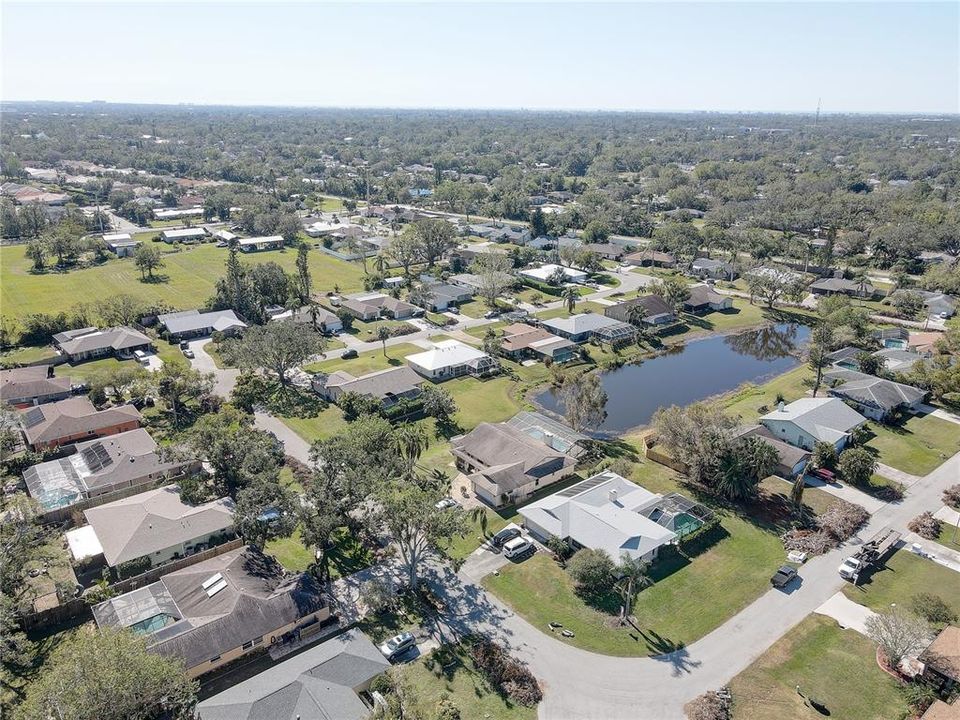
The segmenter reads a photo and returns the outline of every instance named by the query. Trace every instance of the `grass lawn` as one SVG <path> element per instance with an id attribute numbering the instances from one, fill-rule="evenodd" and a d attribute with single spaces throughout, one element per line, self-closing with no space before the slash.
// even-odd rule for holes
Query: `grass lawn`
<path id="1" fill-rule="evenodd" d="M 68 376 L 75 382 L 93 383 L 104 377 L 119 367 L 137 367 L 138 363 L 134 360 L 119 360 L 115 358 L 105 358 L 98 360 L 80 363 L 76 365 L 64 364 L 57 367 L 56 372 L 57 376 Z"/>
<path id="2" fill-rule="evenodd" d="M 282 417 L 281 420 L 291 429 L 307 441 L 311 443 L 316 440 L 331 437 L 344 431 L 348 425 L 339 408 L 334 405 L 330 405 L 314 417 Z"/>
<path id="3" fill-rule="evenodd" d="M 892 603 L 910 606 L 910 600 L 915 593 L 924 591 L 938 595 L 951 606 L 956 613 L 960 616 L 960 574 L 930 560 L 919 557 L 904 549 L 900 549 L 887 559 L 885 566 L 866 578 L 862 578 L 860 585 L 845 584 L 843 591 L 847 597 L 878 612 L 889 610 Z"/>
<path id="4" fill-rule="evenodd" d="M 113 258 L 98 266 L 61 273 L 52 271 L 41 274 L 30 273 L 32 263 L 25 257 L 26 245 L 5 246 L 0 249 L 0 302 L 6 315 L 12 318 L 21 318 L 31 313 L 68 311 L 78 303 L 94 303 L 107 296 L 123 293 L 134 295 L 146 303 L 164 303 L 176 308 L 189 309 L 200 306 L 212 295 L 216 281 L 223 273 L 227 252 L 211 243 L 183 249 L 163 245 L 165 266 L 159 272 L 160 282 L 143 282 L 131 258 Z M 314 284 L 321 290 L 332 289 L 335 284 L 344 292 L 362 290 L 362 268 L 357 264 L 342 261 L 320 252 L 310 252 L 309 258 Z M 297 253 L 293 248 L 280 251 L 257 253 L 242 257 L 243 262 L 252 264 L 272 261 L 278 263 L 288 272 L 294 272 Z"/>
<path id="5" fill-rule="evenodd" d="M 568 317 L 572 314 L 567 310 L 565 303 L 562 307 L 555 308 L 536 313 L 536 316 L 542 320 L 564 317 Z M 574 314 L 579 314 L 587 312 L 602 313 L 606 306 L 589 301 L 579 302 L 575 305 Z"/>
<path id="6" fill-rule="evenodd" d="M 721 406 L 728 415 L 741 416 L 745 422 L 753 422 L 763 413 L 760 409 L 765 406 L 768 411 L 775 407 L 778 394 L 788 403 L 807 395 L 809 391 L 807 382 L 812 380 L 812 372 L 804 365 L 780 375 L 768 382 L 761 385 L 747 384 L 720 399 Z"/>
<path id="7" fill-rule="evenodd" d="M 378 341 L 379 339 L 377 334 L 380 327 L 386 327 L 392 331 L 394 328 L 405 327 L 415 328 L 404 321 L 390 320 L 380 320 L 367 322 L 358 320 L 354 320 L 352 329 L 348 332 L 362 342 Z"/>
<path id="8" fill-rule="evenodd" d="M 590 607 L 576 595 L 569 575 L 545 554 L 538 554 L 523 562 L 509 565 L 498 575 L 484 578 L 484 585 L 534 625 L 543 629 L 553 620 L 576 633 L 570 644 L 584 649 L 610 655 L 623 656 L 659 655 L 695 641 L 721 624 L 769 589 L 769 575 L 783 561 L 783 548 L 777 536 L 733 515 L 723 515 L 717 535 L 720 539 L 698 555 L 691 558 L 668 552 L 650 569 L 656 584 L 638 594 L 633 613 L 642 629 L 639 633 L 628 626 L 621 628 L 610 625 L 616 603 L 612 601 L 606 612 Z"/>
<path id="9" fill-rule="evenodd" d="M 910 474 L 923 476 L 935 469 L 949 457 L 960 451 L 960 428 L 955 424 L 931 415 L 910 417 L 905 422 L 893 427 L 870 422 L 868 426 L 874 437 L 865 444 L 869 448 L 875 450 L 879 461 Z"/>
<path id="10" fill-rule="evenodd" d="M 537 709 L 517 705 L 501 695 L 487 682 L 466 651 L 460 645 L 448 645 L 408 665 L 399 666 L 393 670 L 398 680 L 408 691 L 405 696 L 412 705 L 412 710 L 416 717 L 434 717 L 439 700 L 445 695 L 459 708 L 461 720 L 534 720 L 537 716 Z"/>
<path id="11" fill-rule="evenodd" d="M 373 553 L 348 532 L 346 528 L 339 528 L 333 535 L 333 548 L 329 551 L 330 577 L 334 579 L 352 574 L 368 567 L 374 563 Z M 276 539 L 266 544 L 265 550 L 279 561 L 288 572 L 304 572 L 314 561 L 314 549 L 304 547 L 299 527 L 289 538 Z"/>
<path id="12" fill-rule="evenodd" d="M 946 523 L 942 521 L 939 537 L 937 541 L 939 544 L 956 551 L 960 551 L 960 528 L 956 525 Z"/>
<path id="13" fill-rule="evenodd" d="M 749 667 L 734 678 L 730 685 L 734 697 L 733 718 L 737 720 L 780 720 L 784 718 L 803 720 L 824 717 L 805 703 L 795 690 L 798 684 L 805 696 L 814 698 L 825 706 L 833 720 L 886 720 L 903 716 L 907 708 L 894 680 L 876 666 L 874 643 L 854 630 L 842 630 L 833 619 L 811 614 L 770 648 Z"/>
<path id="14" fill-rule="evenodd" d="M 411 343 L 400 343 L 386 348 L 386 357 L 381 349 L 360 353 L 357 358 L 349 359 L 336 358 L 305 366 L 304 369 L 309 372 L 323 372 L 328 373 L 340 370 L 344 370 L 357 377 L 365 374 L 398 366 L 403 364 L 402 358 L 410 354 L 422 352 L 423 348 Z"/>
<path id="15" fill-rule="evenodd" d="M 13 366 L 30 364 L 39 361 L 52 359 L 57 357 L 57 353 L 49 344 L 48 346 L 32 347 L 27 347 L 15 350 L 11 352 L 0 355 L 0 365 L 13 367 Z"/>
<path id="16" fill-rule="evenodd" d="M 449 391 L 457 403 L 458 409 L 454 419 L 464 430 L 471 430 L 481 422 L 501 422 L 508 419 L 521 409 L 521 403 L 515 398 L 514 391 L 517 383 L 510 378 L 501 375 L 485 380 L 468 377 L 457 378 L 443 383 L 439 386 Z"/>

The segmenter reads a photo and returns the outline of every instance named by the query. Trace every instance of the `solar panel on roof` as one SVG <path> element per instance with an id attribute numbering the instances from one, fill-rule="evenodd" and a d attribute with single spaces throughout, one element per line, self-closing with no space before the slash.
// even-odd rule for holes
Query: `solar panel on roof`
<path id="1" fill-rule="evenodd" d="M 107 450 L 101 442 L 86 448 L 82 451 L 82 455 L 87 466 L 91 472 L 97 472 L 105 467 L 109 466 L 113 461 Z"/>
<path id="2" fill-rule="evenodd" d="M 227 587 L 227 583 L 226 580 L 221 578 L 215 584 L 208 588 L 206 590 L 208 597 L 212 597 Z"/>
<path id="3" fill-rule="evenodd" d="M 25 412 L 23 416 L 23 422 L 26 428 L 31 428 L 45 420 L 45 416 L 42 408 L 36 407 Z"/>
<path id="4" fill-rule="evenodd" d="M 557 493 L 558 497 L 572 497 L 608 481 L 611 477 L 601 474 L 589 479 L 585 480 Z"/>

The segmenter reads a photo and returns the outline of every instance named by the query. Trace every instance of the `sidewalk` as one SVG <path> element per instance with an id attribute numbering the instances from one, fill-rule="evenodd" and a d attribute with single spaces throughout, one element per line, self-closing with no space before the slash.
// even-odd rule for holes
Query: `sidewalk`
<path id="1" fill-rule="evenodd" d="M 960 552 L 946 547 L 934 541 L 925 539 L 914 533 L 908 533 L 901 539 L 905 549 L 915 553 L 919 546 L 919 555 L 950 569 L 960 573 Z"/>
<path id="2" fill-rule="evenodd" d="M 897 469 L 882 463 L 877 463 L 876 470 L 879 474 L 886 478 L 899 482 L 908 488 L 924 478 L 916 476 Z"/>

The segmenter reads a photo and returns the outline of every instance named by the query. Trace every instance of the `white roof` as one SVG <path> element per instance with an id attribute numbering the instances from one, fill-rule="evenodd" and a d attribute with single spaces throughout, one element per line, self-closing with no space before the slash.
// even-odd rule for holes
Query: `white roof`
<path id="1" fill-rule="evenodd" d="M 558 269 L 562 270 L 568 281 L 581 282 L 587 279 L 587 273 L 583 271 L 555 264 L 546 264 L 536 268 L 522 270 L 519 274 L 542 281 L 546 281 Z"/>
<path id="2" fill-rule="evenodd" d="M 839 399 L 830 397 L 821 398 L 802 398 L 760 417 L 760 423 L 778 421 L 792 423 L 820 441 L 835 443 L 855 428 L 866 422 L 865 418 Z"/>
<path id="3" fill-rule="evenodd" d="M 130 233 L 110 233 L 102 235 L 102 239 L 107 243 L 128 242 L 132 239 Z"/>
<path id="4" fill-rule="evenodd" d="M 99 555 L 103 554 L 103 549 L 93 527 L 89 525 L 87 525 L 73 529 L 65 533 L 66 538 L 70 552 L 75 562 L 80 562 L 87 558 L 95 557 Z"/>
<path id="5" fill-rule="evenodd" d="M 520 509 L 520 515 L 557 537 L 570 538 L 585 547 L 604 550 L 617 562 L 623 553 L 636 558 L 645 556 L 662 545 L 671 543 L 677 536 L 673 531 L 646 516 L 655 509 L 662 497 L 610 471 L 605 471 L 577 485 L 544 498 Z"/>
<path id="6" fill-rule="evenodd" d="M 246 238 L 241 239 L 238 241 L 240 246 L 249 245 L 254 245 L 264 243 L 276 243 L 278 242 L 282 244 L 284 238 L 280 235 L 274 235 L 270 236 L 265 236 Z"/>
<path id="7" fill-rule="evenodd" d="M 444 367 L 452 367 L 462 365 L 472 361 L 487 357 L 487 354 L 478 349 L 453 339 L 435 343 L 433 348 L 424 352 L 414 354 L 407 356 L 407 362 L 432 371 Z"/>
<path id="8" fill-rule="evenodd" d="M 161 233 L 166 237 L 174 239 L 178 238 L 206 236 L 206 232 L 204 228 L 184 228 L 182 229 L 166 230 Z"/>
<path id="9" fill-rule="evenodd" d="M 542 321 L 542 325 L 548 329 L 561 331 L 572 335 L 576 335 L 622 324 L 621 322 L 598 313 L 582 313 L 563 318 L 554 318 Z"/>

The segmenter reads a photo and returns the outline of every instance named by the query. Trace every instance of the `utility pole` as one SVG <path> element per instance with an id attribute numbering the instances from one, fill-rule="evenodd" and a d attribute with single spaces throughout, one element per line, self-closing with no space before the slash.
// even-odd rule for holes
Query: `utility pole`
<path id="1" fill-rule="evenodd" d="M 822 98 L 818 98 L 818 102 L 815 119 L 815 128 L 819 123 L 819 119 L 821 111 L 821 102 Z"/>

